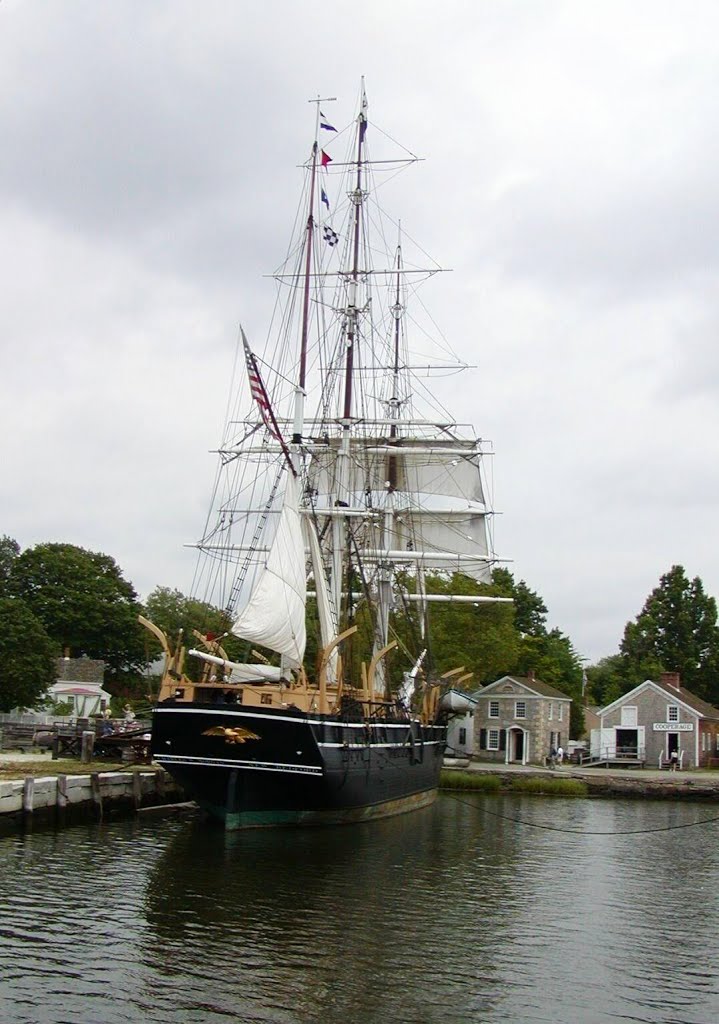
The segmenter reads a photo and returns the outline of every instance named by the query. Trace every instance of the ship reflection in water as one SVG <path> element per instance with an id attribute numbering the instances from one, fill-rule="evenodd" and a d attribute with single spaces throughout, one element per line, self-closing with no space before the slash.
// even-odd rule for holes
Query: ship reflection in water
<path id="1" fill-rule="evenodd" d="M 701 805 L 518 799 L 463 795 L 461 803 L 444 794 L 434 806 L 411 815 L 343 828 L 226 833 L 189 821 L 121 822 L 3 839 L 0 1017 L 4 1024 L 219 1022 L 414 1022 L 675 1021 L 702 1024 L 719 1013 L 719 949 L 709 902 L 719 883 L 719 855 L 712 825 L 642 836 L 574 836 L 517 825 L 496 814 L 588 832 L 654 828 L 712 817 Z"/>

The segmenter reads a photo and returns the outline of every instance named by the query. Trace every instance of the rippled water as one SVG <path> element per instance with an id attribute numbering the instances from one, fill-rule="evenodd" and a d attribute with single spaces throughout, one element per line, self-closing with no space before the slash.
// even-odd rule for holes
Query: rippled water
<path id="1" fill-rule="evenodd" d="M 196 1022 L 356 1022 L 406 1024 L 445 1022 L 574 1022 L 628 1021 L 707 1024 L 719 1014 L 718 824 L 618 838 L 585 833 L 678 825 L 719 814 L 697 804 L 575 801 L 445 795 L 428 810 L 374 824 L 331 829 L 223 834 L 188 820 L 127 821 L 0 839 L 0 1023 L 5 1024 L 190 1024 Z M 574 836 L 513 823 L 496 815 L 584 831 Z"/>

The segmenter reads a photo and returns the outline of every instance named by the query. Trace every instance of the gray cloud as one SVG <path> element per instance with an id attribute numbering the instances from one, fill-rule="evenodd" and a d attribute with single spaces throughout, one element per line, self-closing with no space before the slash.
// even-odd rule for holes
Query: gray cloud
<path id="1" fill-rule="evenodd" d="M 237 5 L 176 2 L 59 5 L 6 0 L 0 7 L 0 237 L 2 374 L 0 378 L 0 528 L 25 545 L 58 538 L 110 553 L 143 595 L 159 584 L 188 589 L 193 556 L 182 547 L 202 526 L 221 422 L 239 318 L 258 340 L 265 336 L 275 293 L 267 275 L 283 258 L 312 130 L 311 96 L 338 95 L 331 109 L 341 124 L 353 116 L 361 73 L 367 74 L 371 121 L 429 160 L 387 185 L 381 197 L 423 247 L 455 271 L 428 284 L 421 294 L 454 349 L 478 368 L 462 389 L 454 378 L 436 382 L 436 396 L 496 445 L 497 544 L 517 575 L 545 596 L 551 617 L 590 658 L 611 653 L 661 573 L 677 560 L 719 593 L 719 558 L 710 539 L 719 504 L 715 474 L 717 423 L 717 141 L 715 137 L 719 14 L 711 3 L 693 3 L 690 16 L 673 3 L 580 5 L 571 3 L 369 3 L 358 20 L 350 3 Z M 385 145 L 378 126 L 371 144 Z"/>

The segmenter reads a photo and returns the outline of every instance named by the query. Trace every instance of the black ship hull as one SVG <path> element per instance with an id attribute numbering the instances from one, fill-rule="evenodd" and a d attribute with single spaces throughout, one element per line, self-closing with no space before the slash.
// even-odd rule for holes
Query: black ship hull
<path id="1" fill-rule="evenodd" d="M 349 823 L 395 814 L 425 806 L 436 797 L 445 742 L 445 728 L 396 719 L 366 721 L 303 713 L 294 709 L 226 708 L 208 704 L 166 703 L 154 709 L 152 732 L 152 755 L 212 817 L 219 819 L 229 829 L 264 826 Z"/>

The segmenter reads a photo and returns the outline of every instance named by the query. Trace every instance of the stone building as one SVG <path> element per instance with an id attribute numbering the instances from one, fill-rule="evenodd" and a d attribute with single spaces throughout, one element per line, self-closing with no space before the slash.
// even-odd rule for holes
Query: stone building
<path id="1" fill-rule="evenodd" d="M 663 673 L 657 681 L 647 680 L 601 710 L 599 728 L 592 730 L 591 751 L 593 759 L 635 761 L 654 767 L 667 767 L 673 751 L 677 752 L 679 766 L 685 768 L 713 766 L 719 758 L 719 710 L 682 687 L 679 673 Z"/>
<path id="2" fill-rule="evenodd" d="M 486 686 L 476 694 L 474 757 L 480 760 L 527 764 L 545 764 L 552 747 L 562 746 L 566 751 L 569 732 L 571 698 L 553 687 L 538 680 L 530 673 L 527 677 L 505 676 Z"/>

